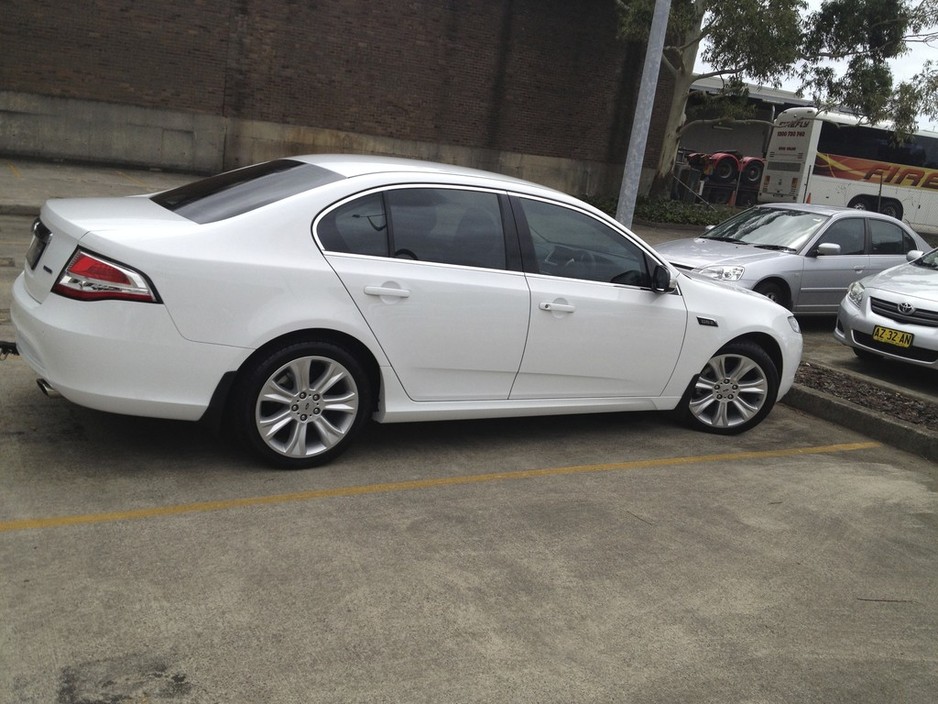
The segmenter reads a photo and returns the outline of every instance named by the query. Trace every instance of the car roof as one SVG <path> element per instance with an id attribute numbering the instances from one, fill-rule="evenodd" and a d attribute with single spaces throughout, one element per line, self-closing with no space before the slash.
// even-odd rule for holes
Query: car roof
<path id="1" fill-rule="evenodd" d="M 356 154 L 312 154 L 308 155 L 292 156 L 286 158 L 320 166 L 348 178 L 373 174 L 398 173 L 459 176 L 490 179 L 530 188 L 546 189 L 545 186 L 506 175 L 488 171 L 455 165 L 412 159 L 394 157 Z"/>
<path id="2" fill-rule="evenodd" d="M 805 203 L 762 203 L 755 207 L 766 209 L 774 209 L 795 210 L 803 212 L 814 213 L 826 215 L 833 215 L 844 212 L 850 212 L 857 213 L 862 212 L 867 213 L 870 211 L 859 211 L 855 209 L 843 206 L 824 205 Z"/>

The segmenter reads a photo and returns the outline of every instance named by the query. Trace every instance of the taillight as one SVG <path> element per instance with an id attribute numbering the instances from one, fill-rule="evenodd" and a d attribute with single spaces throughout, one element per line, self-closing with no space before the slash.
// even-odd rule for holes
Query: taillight
<path id="1" fill-rule="evenodd" d="M 148 302 L 159 302 L 156 293 L 143 274 L 127 267 L 80 250 L 76 250 L 52 291 L 66 297 L 81 300 L 107 300 L 111 299 Z"/>

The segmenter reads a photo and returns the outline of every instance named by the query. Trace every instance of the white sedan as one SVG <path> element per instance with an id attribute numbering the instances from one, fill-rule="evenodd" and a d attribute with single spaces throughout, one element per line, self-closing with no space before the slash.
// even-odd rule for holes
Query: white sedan
<path id="1" fill-rule="evenodd" d="M 24 269 L 14 285 L 12 314 L 18 351 L 48 387 L 77 404 L 115 413 L 228 423 L 251 451 L 278 467 L 301 468 L 325 463 L 344 450 L 368 419 L 387 422 L 670 409 L 694 427 L 728 435 L 758 424 L 791 386 L 803 342 L 792 314 L 762 296 L 676 271 L 650 247 L 602 213 L 565 194 L 505 176 L 440 164 L 366 156 L 320 155 L 275 160 L 222 174 L 152 196 L 50 200 L 42 207 Z"/>

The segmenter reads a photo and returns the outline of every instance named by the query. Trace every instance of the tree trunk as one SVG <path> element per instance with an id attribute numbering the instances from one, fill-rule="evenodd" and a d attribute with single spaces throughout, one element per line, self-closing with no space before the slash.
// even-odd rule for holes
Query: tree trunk
<path id="1" fill-rule="evenodd" d="M 674 76 L 674 90 L 671 98 L 663 137 L 654 175 L 648 196 L 653 199 L 666 199 L 670 196 L 672 183 L 672 173 L 685 120 L 685 110 L 690 88 L 694 80 L 693 72 L 682 72 Z"/>
<path id="2" fill-rule="evenodd" d="M 695 79 L 694 68 L 702 36 L 701 27 L 705 12 L 705 2 L 699 0 L 694 3 L 695 19 L 686 32 L 682 48 L 675 47 L 663 57 L 662 68 L 671 74 L 673 81 L 673 87 L 664 134 L 654 175 L 648 196 L 654 199 L 665 199 L 670 197 L 673 168 L 685 120 L 685 110 L 690 88 Z"/>

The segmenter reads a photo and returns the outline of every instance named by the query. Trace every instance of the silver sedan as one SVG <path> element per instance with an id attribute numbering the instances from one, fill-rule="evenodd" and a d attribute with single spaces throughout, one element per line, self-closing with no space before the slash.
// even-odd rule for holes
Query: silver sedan
<path id="1" fill-rule="evenodd" d="M 799 314 L 835 314 L 851 282 L 905 262 L 908 251 L 929 249 L 928 244 L 905 224 L 893 218 L 869 211 L 805 204 L 767 204 L 751 208 L 727 220 L 697 238 L 671 241 L 657 246 L 658 252 L 678 268 L 721 281 L 732 282 L 762 294 Z"/>
<path id="2" fill-rule="evenodd" d="M 910 262 L 852 284 L 840 306 L 834 337 L 852 348 L 859 358 L 877 361 L 884 357 L 932 368 L 938 369 L 938 248 L 926 254 L 911 252 Z"/>

